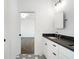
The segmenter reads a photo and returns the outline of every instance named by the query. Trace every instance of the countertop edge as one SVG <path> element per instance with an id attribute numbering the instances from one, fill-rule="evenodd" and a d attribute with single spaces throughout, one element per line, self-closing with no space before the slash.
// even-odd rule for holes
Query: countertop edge
<path id="1" fill-rule="evenodd" d="M 70 48 L 64 45 L 53 40 L 48 38 L 47 36 L 43 36 L 43 37 L 48 39 L 64 47 L 68 49 L 73 52 L 74 52 L 74 49 L 70 49 Z"/>

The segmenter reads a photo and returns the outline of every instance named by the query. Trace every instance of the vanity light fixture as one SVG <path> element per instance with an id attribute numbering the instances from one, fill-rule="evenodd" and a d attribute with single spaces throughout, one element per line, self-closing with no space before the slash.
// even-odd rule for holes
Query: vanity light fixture
<path id="1" fill-rule="evenodd" d="M 55 2 L 55 7 L 57 11 L 62 10 L 63 10 L 66 5 L 66 0 L 59 0 L 56 4 Z"/>
<path id="2" fill-rule="evenodd" d="M 57 4 L 61 3 L 61 0 L 58 0 L 55 4 L 56 7 L 57 5 Z"/>
<path id="3" fill-rule="evenodd" d="M 23 12 L 19 12 L 22 19 L 24 19 L 35 12 L 32 11 L 28 12 L 30 11 L 26 12 L 27 11 L 21 11 Z"/>

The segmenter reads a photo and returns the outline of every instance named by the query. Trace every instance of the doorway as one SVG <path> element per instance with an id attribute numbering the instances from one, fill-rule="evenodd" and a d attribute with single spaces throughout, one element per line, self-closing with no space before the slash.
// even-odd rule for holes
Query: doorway
<path id="1" fill-rule="evenodd" d="M 21 26 L 21 54 L 34 54 L 34 46 L 35 32 L 35 13 L 33 12 L 20 12 Z"/>

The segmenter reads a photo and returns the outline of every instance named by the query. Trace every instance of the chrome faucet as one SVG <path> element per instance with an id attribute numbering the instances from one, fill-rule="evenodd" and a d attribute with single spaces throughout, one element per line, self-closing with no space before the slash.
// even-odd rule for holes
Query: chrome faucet
<path id="1" fill-rule="evenodd" d="M 56 35 L 55 35 L 57 39 L 61 39 L 61 35 L 57 33 L 59 32 L 56 31 Z"/>
<path id="2" fill-rule="evenodd" d="M 57 31 L 56 30 L 56 35 L 55 35 L 58 40 L 59 38 L 59 36 Z"/>
<path id="3" fill-rule="evenodd" d="M 61 39 L 61 35 L 59 35 L 59 39 Z"/>

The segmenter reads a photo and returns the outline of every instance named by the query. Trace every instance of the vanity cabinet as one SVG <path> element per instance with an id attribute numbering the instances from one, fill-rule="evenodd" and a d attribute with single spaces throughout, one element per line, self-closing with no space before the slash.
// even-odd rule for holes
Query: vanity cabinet
<path id="1" fill-rule="evenodd" d="M 46 38 L 44 38 L 44 45 L 43 49 L 44 53 L 43 53 L 47 59 L 74 59 L 74 52 L 56 43 Z"/>
<path id="2" fill-rule="evenodd" d="M 59 46 L 59 59 L 74 59 L 74 52 L 60 45 Z"/>

